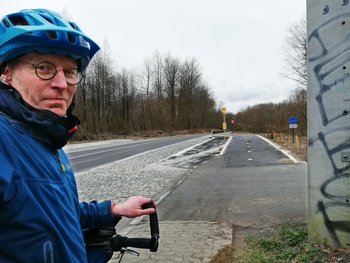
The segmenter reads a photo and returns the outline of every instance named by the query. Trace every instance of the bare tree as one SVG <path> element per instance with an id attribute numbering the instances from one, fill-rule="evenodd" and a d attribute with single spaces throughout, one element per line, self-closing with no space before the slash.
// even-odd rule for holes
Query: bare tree
<path id="1" fill-rule="evenodd" d="M 179 85 L 178 80 L 179 80 L 180 68 L 180 60 L 172 57 L 169 53 L 164 59 L 164 68 L 165 88 L 165 92 L 169 106 L 170 110 L 170 114 L 172 118 L 176 118 L 176 99 L 177 89 Z"/>
<path id="2" fill-rule="evenodd" d="M 143 59 L 143 63 L 137 74 L 135 74 L 136 78 L 137 92 L 138 107 L 140 112 L 141 113 L 139 117 L 140 119 L 139 123 L 140 123 L 143 130 L 147 130 L 152 127 L 150 127 L 151 98 L 151 92 L 152 94 L 151 85 L 154 77 L 153 66 L 152 60 L 148 57 Z"/>
<path id="3" fill-rule="evenodd" d="M 147 98 L 149 98 L 150 94 L 150 89 L 152 77 L 153 77 L 152 66 L 151 60 L 147 57 L 146 57 L 143 62 L 142 67 L 138 75 L 139 84 L 141 92 L 143 92 L 145 93 Z"/>
<path id="4" fill-rule="evenodd" d="M 284 48 L 284 61 L 288 72 L 281 75 L 289 79 L 296 81 L 298 85 L 298 88 L 302 88 L 306 89 L 307 85 L 307 47 L 306 43 L 307 39 L 306 24 L 306 17 L 302 17 L 299 21 L 289 27 L 287 31 L 286 44 Z"/>
<path id="5" fill-rule="evenodd" d="M 180 76 L 179 83 L 180 81 L 179 98 L 179 110 L 181 119 L 182 127 L 188 129 L 194 128 L 194 114 L 196 110 L 195 105 L 195 95 L 200 87 L 202 87 L 203 82 L 202 81 L 202 75 L 198 61 L 194 58 L 186 59 L 182 64 L 180 72 Z"/>
<path id="6" fill-rule="evenodd" d="M 163 56 L 159 51 L 155 51 L 153 55 L 153 68 L 154 84 L 153 82 L 155 93 L 156 91 L 157 96 L 159 99 L 162 98 L 163 92 L 163 74 L 162 76 L 163 70 Z"/>

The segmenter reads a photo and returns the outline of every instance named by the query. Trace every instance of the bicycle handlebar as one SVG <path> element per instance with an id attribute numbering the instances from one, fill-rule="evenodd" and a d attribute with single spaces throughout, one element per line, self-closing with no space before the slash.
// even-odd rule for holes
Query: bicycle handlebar
<path id="1" fill-rule="evenodd" d="M 113 251 L 120 251 L 124 248 L 131 247 L 135 248 L 150 249 L 150 251 L 152 251 L 152 247 L 150 244 L 150 239 L 144 238 L 130 238 L 119 235 L 115 235 L 111 240 L 111 246 Z"/>
<path id="2" fill-rule="evenodd" d="M 123 248 L 132 247 L 137 248 L 148 249 L 152 252 L 156 252 L 158 248 L 159 230 L 157 213 L 156 212 L 154 213 L 149 215 L 150 222 L 150 226 L 151 238 L 129 238 L 124 236 L 118 235 L 113 236 L 111 239 L 111 247 L 113 251 L 119 251 L 123 249 Z M 152 208 L 154 207 L 152 203 L 142 205 L 142 209 Z"/>
<path id="3" fill-rule="evenodd" d="M 149 215 L 151 238 L 130 238 L 116 234 L 116 230 L 115 227 L 88 229 L 83 230 L 84 240 L 87 250 L 87 254 L 92 255 L 94 259 L 97 253 L 99 260 L 95 262 L 100 262 L 100 255 L 104 261 L 102 262 L 108 262 L 112 256 L 113 252 L 120 251 L 123 255 L 125 251 L 132 252 L 138 256 L 138 253 L 127 248 L 129 247 L 145 249 L 149 249 L 151 252 L 156 252 L 158 248 L 159 232 L 157 212 Z M 142 209 L 153 208 L 153 202 L 142 206 Z M 123 257 L 121 255 L 119 263 Z"/>

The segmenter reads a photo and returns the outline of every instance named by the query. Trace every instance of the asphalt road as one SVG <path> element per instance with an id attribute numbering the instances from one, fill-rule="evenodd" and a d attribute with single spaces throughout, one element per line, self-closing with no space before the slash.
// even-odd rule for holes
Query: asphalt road
<path id="1" fill-rule="evenodd" d="M 187 135 L 183 136 L 169 137 L 158 139 L 130 140 L 120 141 L 122 140 L 109 141 L 106 143 L 97 144 L 99 147 L 87 148 L 82 148 L 79 150 L 70 151 L 66 151 L 69 158 L 72 166 L 75 172 L 80 172 L 91 169 L 95 167 L 99 166 L 113 162 L 148 151 L 164 147 L 169 145 L 204 136 L 206 134 L 197 134 L 193 135 Z"/>
<path id="2" fill-rule="evenodd" d="M 262 139 L 254 135 L 233 135 L 232 139 L 226 149 L 224 154 L 215 156 L 205 161 L 200 165 L 166 198 L 158 206 L 159 221 L 174 221 L 179 220 L 229 222 L 236 225 L 247 226 L 265 227 L 285 222 L 306 220 L 307 182 L 307 163 L 295 163 L 284 154 Z"/>

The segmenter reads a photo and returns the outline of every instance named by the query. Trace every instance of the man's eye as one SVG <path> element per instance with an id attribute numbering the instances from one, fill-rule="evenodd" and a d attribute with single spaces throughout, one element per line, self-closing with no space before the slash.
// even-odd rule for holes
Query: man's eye
<path id="1" fill-rule="evenodd" d="M 52 66 L 48 65 L 38 65 L 37 68 L 37 70 L 42 71 L 50 72 L 54 71 L 54 68 Z"/>
<path id="2" fill-rule="evenodd" d="M 75 77 L 77 74 L 77 70 L 75 69 L 71 69 L 69 70 L 68 70 L 64 73 L 66 73 L 66 76 Z"/>

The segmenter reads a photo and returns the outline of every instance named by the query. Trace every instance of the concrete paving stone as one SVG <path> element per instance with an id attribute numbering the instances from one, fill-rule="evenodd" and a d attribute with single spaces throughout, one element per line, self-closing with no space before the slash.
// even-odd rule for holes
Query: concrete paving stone
<path id="1" fill-rule="evenodd" d="M 160 231 L 159 247 L 157 252 L 151 252 L 147 250 L 136 249 L 140 254 L 139 258 L 128 255 L 128 260 L 124 262 L 143 262 L 158 263 L 179 262 L 190 263 L 195 262 L 208 263 L 216 254 L 221 248 L 232 243 L 232 228 L 230 224 L 217 222 L 187 221 L 167 221 L 159 223 Z M 127 235 L 129 237 L 149 237 L 149 227 L 148 223 L 141 223 L 135 226 Z M 112 263 L 118 262 L 113 259 Z"/>

